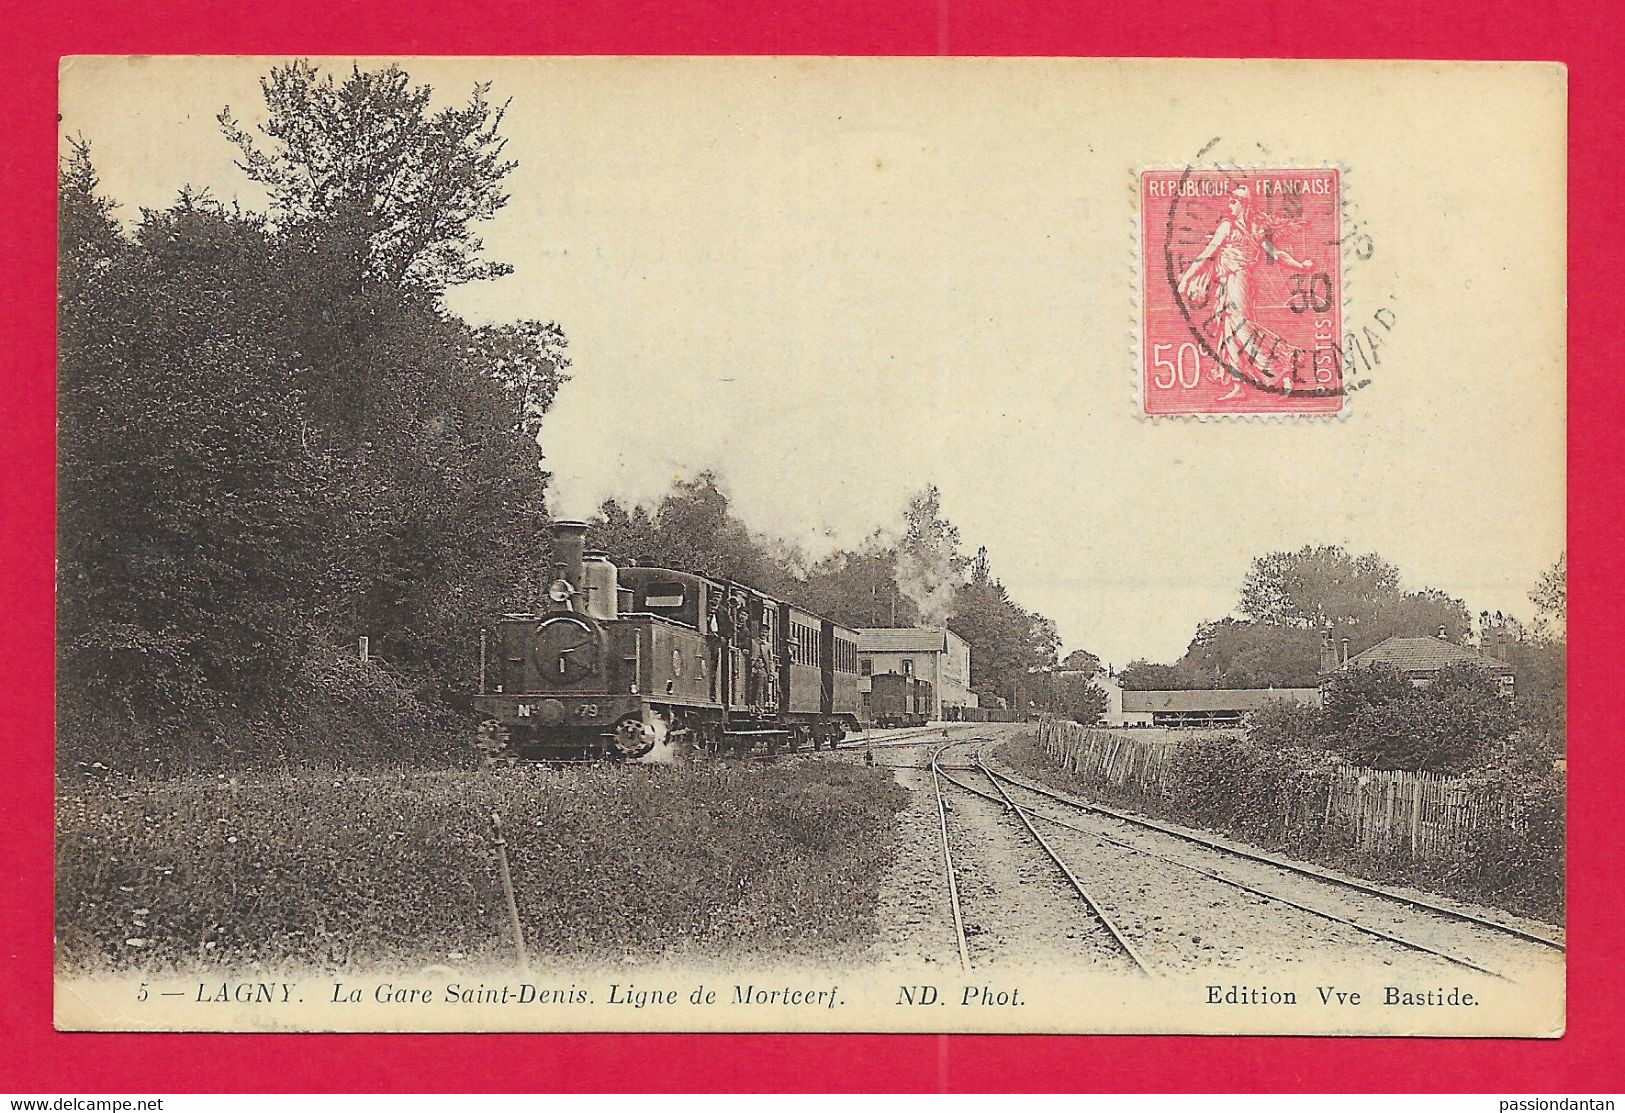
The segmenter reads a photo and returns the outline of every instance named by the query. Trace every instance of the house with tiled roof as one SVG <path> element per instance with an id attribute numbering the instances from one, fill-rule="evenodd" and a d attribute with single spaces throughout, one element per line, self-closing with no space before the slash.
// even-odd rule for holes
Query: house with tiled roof
<path id="1" fill-rule="evenodd" d="M 1347 656 L 1347 639 L 1343 639 L 1344 659 L 1339 662 L 1331 631 L 1327 631 L 1322 644 L 1319 681 L 1324 684 L 1333 677 L 1351 670 L 1374 666 L 1385 666 L 1398 671 L 1416 687 L 1426 686 L 1441 669 L 1449 665 L 1466 664 L 1480 668 L 1499 679 L 1502 695 L 1512 698 L 1515 682 L 1514 671 L 1506 659 L 1506 642 L 1497 632 L 1487 633 L 1484 647 L 1475 648 L 1447 641 L 1442 626 L 1438 636 L 1392 636 L 1353 656 Z"/>

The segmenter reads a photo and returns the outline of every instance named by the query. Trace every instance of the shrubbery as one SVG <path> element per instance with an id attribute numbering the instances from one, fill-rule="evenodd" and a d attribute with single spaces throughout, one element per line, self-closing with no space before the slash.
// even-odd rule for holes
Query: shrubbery
<path id="1" fill-rule="evenodd" d="M 1415 687 L 1395 669 L 1377 665 L 1341 673 L 1324 686 L 1322 708 L 1279 706 L 1251 716 L 1247 735 L 1265 749 L 1289 739 L 1293 744 L 1322 747 L 1369 768 L 1457 774 L 1479 767 L 1486 757 L 1513 738 L 1520 725 L 1510 702 L 1501 695 L 1497 678 L 1472 665 L 1457 664 L 1440 669 L 1428 686 Z"/>
<path id="2" fill-rule="evenodd" d="M 406 765 L 474 763 L 470 727 L 441 704 L 432 685 L 428 693 L 379 661 L 362 662 L 353 648 L 318 644 L 309 645 L 294 671 L 286 679 L 275 709 L 246 707 L 224 701 L 201 703 L 184 715 L 157 716 L 113 703 L 96 703 L 94 691 L 64 684 L 58 694 L 57 767 L 64 775 L 88 768 L 114 775 L 156 776 L 250 768 L 278 769 L 311 764 L 334 770 Z"/>

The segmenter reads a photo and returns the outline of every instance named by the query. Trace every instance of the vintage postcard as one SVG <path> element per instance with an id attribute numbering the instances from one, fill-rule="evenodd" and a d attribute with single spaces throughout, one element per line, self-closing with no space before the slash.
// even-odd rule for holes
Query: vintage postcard
<path id="1" fill-rule="evenodd" d="M 59 461 L 55 1013 L 61 1030 L 1178 1033 L 1559 1036 L 1565 1028 L 1565 72 L 1559 65 L 1039 59 L 71 57 L 60 66 Z"/>

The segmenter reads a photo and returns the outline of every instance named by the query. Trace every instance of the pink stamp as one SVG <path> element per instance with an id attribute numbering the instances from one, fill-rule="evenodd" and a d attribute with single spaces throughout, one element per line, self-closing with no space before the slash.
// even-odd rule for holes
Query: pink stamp
<path id="1" fill-rule="evenodd" d="M 1141 397 L 1147 415 L 1227 414 L 1336 415 L 1345 402 L 1342 361 L 1342 247 L 1340 239 L 1340 172 L 1334 168 L 1272 169 L 1153 170 L 1141 172 Z"/>

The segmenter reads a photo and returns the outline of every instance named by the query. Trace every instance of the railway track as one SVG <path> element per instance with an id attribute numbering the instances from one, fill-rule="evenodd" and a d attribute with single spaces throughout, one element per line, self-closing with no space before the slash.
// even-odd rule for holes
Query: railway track
<path id="1" fill-rule="evenodd" d="M 1152 831 L 1232 857 L 1257 863 L 1355 892 L 1394 902 L 1411 909 L 1464 923 L 1562 953 L 1566 945 L 1561 941 L 1461 909 L 1454 908 L 1264 853 L 1234 846 L 1165 824 L 1108 807 L 1084 801 L 1008 773 L 989 771 L 988 775 L 1018 788 L 1083 812 L 1106 817 L 1129 826 Z"/>
<path id="2" fill-rule="evenodd" d="M 963 911 L 948 822 L 948 807 L 943 787 L 944 781 L 998 803 L 998 799 L 965 784 L 942 764 L 942 754 L 956 746 L 987 743 L 985 737 L 946 741 L 935 747 L 929 754 L 929 771 L 937 806 L 944 867 L 950 907 L 961 966 L 967 970 L 971 968 Z M 1022 810 L 1006 799 L 1004 807 L 1021 817 L 1028 833 L 1060 869 L 1092 920 L 1101 926 L 1117 947 L 1142 973 L 1151 974 L 1152 970 L 1138 950 L 1089 892 L 1082 882 L 1037 830 Z"/>
<path id="3" fill-rule="evenodd" d="M 939 820 L 946 882 L 961 968 L 969 971 L 968 944 L 963 919 L 963 915 L 948 826 L 947 807 L 942 787 L 942 776 L 938 766 L 937 757 L 950 743 L 943 743 L 932 755 L 930 771 Z"/>
<path id="4" fill-rule="evenodd" d="M 1414 911 L 1435 914 L 1561 951 L 1561 944 L 1523 929 L 1370 885 L 1211 840 L 1158 823 L 1097 806 L 991 768 L 984 757 L 985 739 L 963 739 L 941 744 L 930 753 L 930 769 L 943 817 L 944 848 L 947 861 L 946 806 L 942 799 L 943 783 L 997 805 L 1015 817 L 1062 873 L 1094 916 L 1141 971 L 1153 973 L 1153 968 L 1092 895 L 1074 869 L 1037 828 L 1039 823 L 1063 828 L 1138 855 L 1145 856 L 1400 947 L 1503 980 L 1511 980 L 1506 974 L 1459 954 L 1244 881 L 1197 863 L 1152 849 L 1051 813 L 1057 804 L 1083 814 L 1138 825 L 1235 858 L 1262 863 L 1398 903 Z M 971 764 L 950 767 L 943 759 L 950 750 L 971 743 L 979 747 Z M 1011 789 L 1043 797 L 1049 809 L 1016 800 Z M 954 773 L 972 773 L 987 783 L 991 790 L 971 783 Z"/>
<path id="5" fill-rule="evenodd" d="M 808 757 L 823 753 L 842 751 L 855 751 L 918 747 L 934 740 L 942 740 L 945 730 L 951 730 L 955 727 L 935 726 L 897 729 L 880 737 L 866 739 L 860 735 L 843 740 L 827 750 L 801 749 L 782 749 L 769 752 L 753 752 L 737 755 L 748 760 L 771 761 L 789 757 Z M 921 766 L 888 766 L 894 768 L 925 768 Z"/>

